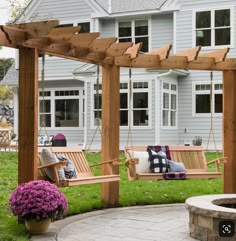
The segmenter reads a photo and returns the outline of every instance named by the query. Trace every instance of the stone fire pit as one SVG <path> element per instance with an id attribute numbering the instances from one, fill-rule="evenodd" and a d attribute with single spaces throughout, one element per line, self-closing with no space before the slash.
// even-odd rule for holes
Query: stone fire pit
<path id="1" fill-rule="evenodd" d="M 203 241 L 236 241 L 236 229 L 235 231 L 236 223 L 236 194 L 224 194 L 220 195 L 212 195 L 198 196 L 187 199 L 185 203 L 186 207 L 189 211 L 189 220 L 190 236 L 195 239 Z"/>

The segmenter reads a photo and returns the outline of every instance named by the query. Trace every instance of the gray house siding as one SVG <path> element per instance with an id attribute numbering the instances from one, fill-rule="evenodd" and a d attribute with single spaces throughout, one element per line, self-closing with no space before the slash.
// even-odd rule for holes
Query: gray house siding
<path id="1" fill-rule="evenodd" d="M 227 6 L 231 6 L 236 3 L 233 2 L 235 1 L 229 0 L 206 0 L 208 1 L 201 0 L 195 1 L 183 0 L 179 0 L 179 4 L 180 4 L 181 11 L 188 10 L 193 10 L 207 8 L 211 8 L 209 9 L 216 8 L 225 8 Z"/>
<path id="2" fill-rule="evenodd" d="M 99 31 L 101 32 L 102 37 L 109 37 L 116 36 L 116 20 L 114 19 L 102 19 L 100 20 L 99 29 L 100 27 Z"/>
<path id="3" fill-rule="evenodd" d="M 151 33 L 152 42 L 151 44 L 151 48 L 154 49 L 162 47 L 168 44 L 172 44 L 173 42 L 173 14 L 162 14 L 160 15 L 152 16 Z"/>
<path id="4" fill-rule="evenodd" d="M 190 74 L 186 77 L 179 78 L 178 85 L 179 89 L 178 110 L 179 110 L 178 114 L 179 144 L 183 144 L 185 140 L 191 143 L 195 136 L 201 136 L 203 139 L 203 146 L 207 147 L 208 138 L 210 133 L 210 123 L 211 119 L 209 115 L 205 117 L 197 117 L 192 114 L 193 104 L 193 84 L 197 81 L 208 81 L 210 84 L 210 72 L 204 71 L 190 71 Z M 219 9 L 228 7 L 231 8 L 232 4 L 236 5 L 236 2 L 230 1 L 187 1 L 179 1 L 181 10 L 176 13 L 176 51 L 179 52 L 193 47 L 193 12 L 199 10 L 210 10 L 215 8 Z M 213 131 L 216 143 L 217 143 L 217 148 L 222 149 L 222 115 L 217 115 L 213 114 Z M 214 78 L 213 82 L 218 81 L 222 81 L 222 72 L 214 72 Z M 209 140 L 209 149 L 215 148 L 212 133 Z M 217 50 L 217 48 L 207 49 L 202 48 L 201 53 Z M 235 48 L 230 50 L 229 57 L 235 55 Z M 234 22 L 233 26 L 235 26 L 235 5 L 234 7 L 233 15 Z M 233 31 L 234 35 L 234 42 L 231 46 L 235 47 L 235 31 Z"/>
<path id="5" fill-rule="evenodd" d="M 43 20 L 60 19 L 60 22 L 66 21 L 67 22 L 70 20 L 89 19 L 92 11 L 91 7 L 88 5 L 86 1 L 82 0 L 70 0 L 66 1 L 62 0 L 53 1 L 41 0 L 40 3 L 36 9 L 35 8 L 33 12 L 27 14 L 27 18 L 26 16 L 25 19 L 33 19 L 34 21 L 39 20 Z"/>
<path id="6" fill-rule="evenodd" d="M 206 148 L 210 130 L 211 117 L 209 113 L 209 115 L 205 117 L 194 117 L 192 113 L 193 105 L 192 83 L 191 81 L 210 81 L 209 73 L 204 75 L 200 75 L 200 74 L 193 76 L 192 72 L 191 75 L 185 78 L 179 80 L 179 106 L 178 104 L 179 110 L 178 120 L 179 124 L 179 144 L 183 144 L 185 140 L 186 141 L 190 141 L 191 144 L 195 136 L 201 136 L 203 140 L 203 144 Z M 222 115 L 218 116 L 217 117 L 214 113 L 213 118 L 213 131 L 216 143 L 218 148 L 221 149 L 222 135 Z M 209 149 L 214 148 L 213 136 L 211 135 L 209 146 Z M 218 73 L 214 73 L 214 79 L 217 80 L 216 75 Z"/>

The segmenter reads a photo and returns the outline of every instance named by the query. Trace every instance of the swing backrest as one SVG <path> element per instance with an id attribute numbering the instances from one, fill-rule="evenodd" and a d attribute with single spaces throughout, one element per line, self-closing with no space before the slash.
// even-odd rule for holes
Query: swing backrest
<path id="1" fill-rule="evenodd" d="M 93 176 L 93 174 L 91 170 L 83 152 L 81 148 L 79 147 L 47 147 L 50 151 L 56 155 L 56 156 L 61 155 L 65 156 L 67 158 L 72 161 L 75 167 L 76 171 L 80 177 L 89 177 Z M 39 155 L 42 151 L 42 149 L 45 147 L 39 147 L 38 150 Z"/>
<path id="2" fill-rule="evenodd" d="M 184 163 L 185 167 L 188 171 L 189 172 L 207 172 L 208 170 L 207 164 L 203 147 L 201 146 L 169 146 L 170 153 L 171 157 L 171 159 L 177 162 L 181 162 Z M 132 151 L 147 151 L 147 146 L 127 146 L 126 148 L 125 146 L 125 151 L 126 159 L 128 159 L 132 158 Z"/>

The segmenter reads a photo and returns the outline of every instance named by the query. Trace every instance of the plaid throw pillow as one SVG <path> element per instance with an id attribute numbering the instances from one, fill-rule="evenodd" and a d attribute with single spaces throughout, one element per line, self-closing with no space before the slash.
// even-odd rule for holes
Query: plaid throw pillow
<path id="1" fill-rule="evenodd" d="M 169 180 L 182 180 L 186 179 L 186 173 L 184 172 L 166 172 L 168 173 L 163 173 L 163 175 L 164 179 Z"/>
<path id="2" fill-rule="evenodd" d="M 60 154 L 56 157 L 61 161 L 65 161 L 67 162 L 65 167 L 63 167 L 65 175 L 66 178 L 68 179 L 75 178 L 77 177 L 77 173 L 76 172 L 75 167 L 72 161 L 63 155 L 60 155 Z"/>
<path id="3" fill-rule="evenodd" d="M 167 158 L 162 155 L 159 154 L 155 152 L 149 148 L 147 150 L 149 154 L 150 168 L 151 172 L 156 173 L 164 173 L 168 171 L 168 162 Z"/>

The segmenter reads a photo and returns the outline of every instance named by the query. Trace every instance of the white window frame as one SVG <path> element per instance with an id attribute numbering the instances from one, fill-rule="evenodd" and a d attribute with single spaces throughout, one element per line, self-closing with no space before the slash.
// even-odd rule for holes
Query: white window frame
<path id="1" fill-rule="evenodd" d="M 210 90 L 196 90 L 196 85 L 211 85 L 210 81 L 197 81 L 192 83 L 192 116 L 195 117 L 210 117 L 211 113 L 196 113 L 196 94 L 209 94 L 210 96 Z M 223 85 L 221 90 L 215 90 L 215 85 L 220 84 L 222 85 L 222 81 L 215 81 L 214 80 L 213 85 L 212 96 L 213 94 L 212 101 L 212 105 L 211 107 L 213 111 L 213 116 L 218 117 L 222 117 L 222 113 L 216 113 L 214 112 L 215 108 L 215 94 L 222 94 L 222 99 L 223 97 Z"/>
<path id="2" fill-rule="evenodd" d="M 147 34 L 148 40 L 148 52 L 150 51 L 151 47 L 151 18 L 138 18 L 132 19 L 128 18 L 130 19 L 120 19 L 116 21 L 116 35 L 118 39 L 119 42 L 119 23 L 122 22 L 131 22 L 131 40 L 134 44 L 135 42 L 135 21 L 139 21 L 146 20 L 148 24 L 148 36 Z M 143 36 L 138 36 L 141 37 Z M 146 36 L 145 34 L 144 36 Z M 128 38 L 127 36 L 126 38 Z"/>
<path id="3" fill-rule="evenodd" d="M 65 130 L 83 129 L 84 125 L 83 120 L 83 108 L 84 88 L 80 87 L 76 88 L 72 87 L 67 87 L 69 88 L 46 88 L 45 91 L 50 91 L 51 95 L 49 96 L 45 96 L 44 99 L 46 100 L 50 100 L 51 108 L 50 112 L 51 116 L 51 127 L 47 127 L 45 128 L 50 128 L 50 130 L 62 130 L 67 129 Z M 76 99 L 78 98 L 79 100 L 79 126 L 77 127 L 56 127 L 55 124 L 55 100 L 64 99 Z M 79 91 L 79 95 L 77 96 L 55 96 L 55 92 L 58 91 L 72 91 L 70 90 L 76 91 L 78 90 Z M 39 96 L 39 100 L 38 105 L 40 102 L 40 100 L 44 100 L 42 99 L 44 98 Z M 42 128 L 44 127 L 40 127 L 40 121 L 39 124 L 39 128 L 43 129 Z M 39 112 L 38 119 L 39 120 L 40 113 Z M 42 92 L 42 90 L 39 90 L 39 92 Z"/>
<path id="4" fill-rule="evenodd" d="M 209 28 L 211 31 L 211 46 L 202 46 L 202 49 L 206 50 L 211 49 L 220 49 L 224 48 L 229 47 L 233 48 L 234 46 L 234 10 L 233 8 L 229 6 L 230 7 L 214 8 L 208 9 L 210 8 L 194 10 L 193 13 L 193 18 L 192 27 L 193 31 L 192 33 L 193 39 L 192 46 L 195 47 L 196 45 L 196 13 L 200 12 L 207 11 L 211 12 L 211 25 Z M 230 27 L 229 25 L 230 31 L 230 45 L 215 45 L 215 29 L 219 29 L 219 27 L 215 28 L 215 11 L 220 10 L 226 10 L 229 9 L 230 11 Z"/>
<path id="5" fill-rule="evenodd" d="M 147 92 L 148 94 L 148 109 L 147 107 L 148 113 L 148 125 L 141 125 L 139 126 L 133 125 L 133 97 L 132 95 L 131 102 L 132 100 L 131 105 L 131 119 L 130 121 L 132 129 L 150 129 L 151 127 L 151 122 L 152 118 L 151 113 L 152 113 L 151 106 L 152 108 L 151 100 L 152 102 L 151 91 L 151 81 L 147 81 L 143 79 L 145 78 L 140 78 L 138 81 L 137 79 L 132 81 L 132 84 L 136 82 L 147 82 L 148 86 L 148 88 L 137 88 L 139 89 L 132 88 L 132 94 L 134 93 Z M 91 129 L 94 129 L 98 127 L 95 125 L 94 116 L 94 96 L 96 95 L 96 91 L 94 88 L 95 82 L 91 82 Z M 122 81 L 119 83 L 126 83 L 128 86 L 128 88 L 126 89 L 120 89 L 120 93 L 129 93 L 129 84 L 127 81 Z M 128 129 L 129 127 L 129 118 L 128 120 L 128 125 L 126 126 L 120 126 L 120 129 Z M 128 103 L 127 111 L 129 112 L 130 100 L 129 96 L 127 96 L 128 100 L 127 99 Z M 103 93 L 101 92 L 103 91 L 99 90 L 99 94 Z M 130 114 L 128 112 L 128 119 Z M 121 109 L 124 110 L 126 109 Z"/>
<path id="6" fill-rule="evenodd" d="M 173 130 L 177 129 L 178 123 L 178 84 L 177 80 L 162 80 L 161 83 L 161 109 L 160 113 L 161 117 L 161 128 L 164 129 L 168 129 Z M 168 114 L 168 125 L 166 126 L 163 125 L 163 113 L 164 107 L 163 109 L 164 97 L 164 93 L 168 93 L 169 95 L 169 106 L 168 110 L 170 113 L 171 109 L 171 95 L 174 94 L 176 95 L 176 113 L 175 118 L 176 116 L 175 125 L 176 126 L 171 126 L 171 116 L 172 115 Z M 171 90 L 171 88 L 169 89 L 168 90 L 163 88 L 164 83 L 166 83 L 170 85 L 168 86 L 174 85 L 176 86 L 176 90 Z"/>

